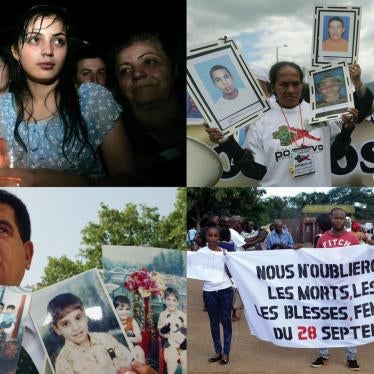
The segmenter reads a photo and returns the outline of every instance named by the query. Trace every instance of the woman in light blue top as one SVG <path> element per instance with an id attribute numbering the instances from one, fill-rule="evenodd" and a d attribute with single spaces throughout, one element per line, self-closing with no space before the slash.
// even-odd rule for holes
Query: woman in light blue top
<path id="1" fill-rule="evenodd" d="M 68 55 L 69 33 L 69 24 L 68 15 L 64 9 L 50 5 L 37 5 L 28 10 L 22 18 L 17 29 L 17 37 L 12 46 L 12 53 L 17 67 L 11 77 L 10 92 L 0 98 L 0 133 L 14 153 L 17 169 L 0 169 L 0 177 L 22 177 L 22 186 L 109 185 L 123 185 L 134 183 L 134 169 L 130 144 L 120 119 L 120 109 L 109 91 L 102 87 L 94 84 L 84 84 L 76 91 L 66 60 Z"/>

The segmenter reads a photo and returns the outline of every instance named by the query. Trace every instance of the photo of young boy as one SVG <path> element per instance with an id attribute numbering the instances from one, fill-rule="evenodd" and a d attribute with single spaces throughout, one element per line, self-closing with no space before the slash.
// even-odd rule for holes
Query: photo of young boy
<path id="1" fill-rule="evenodd" d="M 180 374 L 185 372 L 186 358 L 186 303 L 187 305 L 185 272 L 186 266 L 186 252 L 178 250 L 147 247 L 123 246 L 103 246 L 103 257 L 104 283 L 111 296 L 118 314 L 128 338 L 134 345 L 134 355 L 139 362 L 138 348 L 142 348 L 146 361 L 152 368 L 160 373 L 175 373 Z"/>
<path id="2" fill-rule="evenodd" d="M 94 370 L 110 372 L 111 368 L 117 369 L 130 367 L 130 351 L 109 334 L 100 332 L 89 332 L 88 327 L 88 320 L 81 299 L 70 293 L 66 293 L 57 296 L 49 302 L 47 309 L 52 317 L 52 327 L 56 334 L 62 336 L 65 340 L 65 344 L 57 357 L 55 366 L 57 374 L 67 373 L 71 371 L 82 373 L 88 373 Z"/>
<path id="3" fill-rule="evenodd" d="M 179 301 L 179 293 L 175 288 L 167 287 L 164 293 L 164 302 L 166 309 L 160 313 L 158 323 L 158 330 L 163 339 L 164 357 L 167 367 L 168 374 L 175 374 L 179 362 L 181 365 L 183 372 L 186 372 L 187 348 L 187 341 L 186 337 L 187 331 L 187 318 L 185 313 L 178 309 Z"/>
<path id="4" fill-rule="evenodd" d="M 34 292 L 30 310 L 31 316 L 42 341 L 54 372 L 58 374 L 74 373 L 79 374 L 93 373 L 98 374 L 116 373 L 130 369 L 134 358 L 131 346 L 124 335 L 108 295 L 103 285 L 97 270 L 94 269 L 35 292 Z"/>
<path id="5" fill-rule="evenodd" d="M 136 320 L 132 317 L 131 312 L 131 303 L 128 297 L 123 295 L 116 295 L 113 301 L 114 305 L 117 312 L 127 336 L 129 341 L 135 346 L 133 350 L 136 361 L 145 363 L 145 353 L 141 347 L 142 339 L 141 331 L 139 325 Z"/>

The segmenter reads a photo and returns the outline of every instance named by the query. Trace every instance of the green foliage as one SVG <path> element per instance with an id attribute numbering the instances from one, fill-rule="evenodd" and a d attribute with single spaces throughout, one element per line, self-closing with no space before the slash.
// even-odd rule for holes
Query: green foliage
<path id="1" fill-rule="evenodd" d="M 98 214 L 98 222 L 90 222 L 82 229 L 82 247 L 79 252 L 78 260 L 73 261 L 64 256 L 59 258 L 51 256 L 42 276 L 42 282 L 37 286 L 41 288 L 95 267 L 102 268 L 102 254 L 101 249 L 102 245 L 146 246 L 173 249 L 186 249 L 185 237 L 186 223 L 186 188 L 178 188 L 174 209 L 167 217 L 160 217 L 157 207 L 148 207 L 142 204 L 138 205 L 129 203 L 121 210 L 113 209 L 101 202 Z"/>
<path id="2" fill-rule="evenodd" d="M 136 246 L 140 245 L 157 247 L 161 244 L 158 236 L 157 229 L 160 222 L 160 217 L 156 208 L 152 208 L 141 205 L 137 206 L 131 203 L 127 204 L 122 211 L 110 208 L 102 203 L 99 213 L 99 223 L 89 222 L 87 226 L 82 229 L 82 241 L 84 246 L 80 251 L 81 258 L 84 259 L 89 268 L 96 267 L 101 268 L 102 258 L 101 245 L 125 245 Z"/>
<path id="3" fill-rule="evenodd" d="M 337 187 L 330 190 L 326 193 L 319 192 L 307 193 L 303 192 L 293 197 L 285 197 L 273 196 L 260 200 L 265 191 L 261 189 L 253 188 L 188 188 L 187 195 L 187 210 L 189 223 L 198 227 L 208 213 L 213 211 L 220 215 L 239 215 L 243 217 L 248 217 L 259 225 L 267 224 L 278 218 L 300 218 L 304 205 L 327 204 L 331 204 L 335 205 L 342 204 L 354 205 L 356 211 L 355 218 L 360 219 L 372 219 L 374 216 L 374 194 L 372 188 L 367 188 Z"/>
<path id="4" fill-rule="evenodd" d="M 271 196 L 265 200 L 266 211 L 271 221 L 272 221 L 276 218 L 297 218 L 301 216 L 301 211 L 305 205 L 327 204 L 332 205 L 351 205 L 355 206 L 355 218 L 360 219 L 372 219 L 374 216 L 374 194 L 372 188 L 342 187 L 336 187 L 325 193 L 318 192 L 308 193 L 303 192 L 293 197 L 285 197 L 283 198 Z"/>
<path id="5" fill-rule="evenodd" d="M 36 287 L 36 289 L 42 288 L 49 285 L 59 282 L 74 275 L 78 274 L 86 270 L 86 268 L 81 261 L 71 261 L 67 256 L 63 256 L 59 258 L 53 257 L 48 257 L 48 263 L 44 270 L 44 274 L 41 279 L 41 281 Z"/>
<path id="6" fill-rule="evenodd" d="M 163 248 L 186 249 L 185 232 L 186 234 L 186 218 L 187 196 L 186 188 L 179 188 L 177 192 L 177 196 L 174 211 L 172 212 L 166 217 L 162 219 L 158 228 L 158 236 L 161 242 L 159 247 Z"/>
<path id="7" fill-rule="evenodd" d="M 187 193 L 187 209 L 188 219 L 193 225 L 200 226 L 202 220 L 206 217 L 208 213 L 213 211 L 220 215 L 239 215 L 243 217 L 251 217 L 252 220 L 258 221 L 264 209 L 264 204 L 260 197 L 265 193 L 265 190 L 253 187 L 243 188 L 207 188 L 188 188 Z"/>

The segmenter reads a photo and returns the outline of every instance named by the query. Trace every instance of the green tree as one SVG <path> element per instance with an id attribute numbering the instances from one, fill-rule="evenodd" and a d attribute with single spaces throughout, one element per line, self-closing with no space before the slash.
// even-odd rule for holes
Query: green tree
<path id="1" fill-rule="evenodd" d="M 102 245 L 146 246 L 173 249 L 185 249 L 186 211 L 186 188 L 178 188 L 174 209 L 167 217 L 160 217 L 157 207 L 150 207 L 129 203 L 121 210 L 113 209 L 101 202 L 98 214 L 98 222 L 90 222 L 82 229 L 82 246 L 76 261 L 71 260 L 64 256 L 59 258 L 55 257 L 50 257 L 39 287 L 43 287 L 54 283 L 95 267 L 102 268 Z"/>
<path id="2" fill-rule="evenodd" d="M 264 207 L 267 214 L 268 220 L 268 222 L 271 222 L 278 218 L 279 219 L 280 217 L 284 217 L 284 212 L 287 207 L 287 201 L 284 199 L 278 196 L 270 196 L 264 200 Z"/>
<path id="3" fill-rule="evenodd" d="M 152 208 L 141 204 L 138 206 L 132 203 L 126 204 L 125 208 L 121 211 L 113 209 L 102 203 L 99 213 L 99 223 L 89 222 L 87 226 L 82 229 L 82 242 L 84 246 L 80 250 L 79 255 L 85 262 L 87 268 L 97 267 L 101 268 L 102 259 L 101 246 L 106 245 L 153 246 L 158 247 L 161 243 L 158 233 L 158 226 L 160 222 L 160 217 L 157 208 Z"/>
<path id="4" fill-rule="evenodd" d="M 244 217 L 249 217 L 256 222 L 258 222 L 264 211 L 265 207 L 264 203 L 261 199 L 261 197 L 265 192 L 265 190 L 253 187 L 243 188 L 188 188 L 187 193 L 187 212 L 190 223 L 198 227 L 209 212 L 214 211 L 222 215 L 240 215 Z"/>
<path id="5" fill-rule="evenodd" d="M 166 248 L 170 248 L 170 243 L 173 243 L 175 249 L 186 249 L 186 217 L 187 199 L 187 195 L 186 188 L 178 188 L 177 193 L 176 202 L 174 206 L 174 210 L 166 217 L 161 220 L 159 226 L 158 235 L 161 242 L 160 247 Z"/>
<path id="6" fill-rule="evenodd" d="M 41 279 L 41 281 L 36 288 L 42 288 L 49 285 L 59 282 L 74 275 L 78 274 L 87 269 L 86 268 L 81 261 L 71 261 L 67 256 L 63 256 L 59 258 L 52 257 L 48 257 L 48 263 L 44 270 L 44 274 Z"/>

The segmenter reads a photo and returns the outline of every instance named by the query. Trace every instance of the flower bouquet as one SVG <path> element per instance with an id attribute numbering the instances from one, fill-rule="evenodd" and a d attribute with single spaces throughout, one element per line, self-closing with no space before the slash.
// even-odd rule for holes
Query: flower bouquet
<path id="1" fill-rule="evenodd" d="M 147 269 L 143 268 L 135 272 L 134 272 L 127 277 L 124 283 L 124 287 L 128 289 L 132 294 L 133 315 L 142 330 L 142 347 L 147 358 L 151 342 L 151 339 L 157 336 L 153 318 L 153 313 L 152 306 L 149 299 L 159 297 L 163 294 L 165 287 L 163 280 L 162 275 L 156 272 L 149 272 Z"/>
<path id="2" fill-rule="evenodd" d="M 149 272 L 147 269 L 143 268 L 129 275 L 124 283 L 124 285 L 129 291 L 134 292 L 138 292 L 143 298 L 150 297 L 156 297 L 161 295 L 162 289 L 162 279 L 159 273 L 155 272 Z"/>

